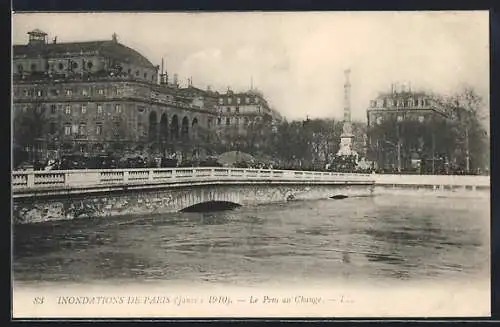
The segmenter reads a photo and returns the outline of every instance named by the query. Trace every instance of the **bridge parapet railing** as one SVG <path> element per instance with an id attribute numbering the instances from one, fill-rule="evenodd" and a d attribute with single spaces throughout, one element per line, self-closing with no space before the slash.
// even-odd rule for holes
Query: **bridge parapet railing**
<path id="1" fill-rule="evenodd" d="M 283 180 L 306 181 L 314 180 L 323 181 L 372 181 L 373 177 L 368 174 L 350 174 L 323 172 L 258 169 L 210 167 L 198 167 L 194 168 L 145 168 L 123 169 L 103 169 L 52 171 L 12 171 L 12 186 L 14 190 L 38 188 L 47 188 L 91 186 L 118 184 L 131 184 L 171 182 L 181 180 L 186 182 L 204 180 Z"/>
<path id="2" fill-rule="evenodd" d="M 212 176 L 213 172 L 212 173 L 212 168 L 198 168 L 196 169 L 195 170 L 195 176 L 200 177 L 208 177 Z"/>
<path id="3" fill-rule="evenodd" d="M 174 170 L 168 169 L 170 170 L 159 169 L 155 169 L 153 172 L 153 177 L 152 177 L 154 181 L 168 180 L 173 178 L 174 176 Z"/>
<path id="4" fill-rule="evenodd" d="M 375 177 L 375 184 L 382 184 L 405 185 L 436 185 L 459 186 L 477 186 L 488 187 L 490 184 L 490 176 L 457 175 L 400 175 L 378 174 Z"/>

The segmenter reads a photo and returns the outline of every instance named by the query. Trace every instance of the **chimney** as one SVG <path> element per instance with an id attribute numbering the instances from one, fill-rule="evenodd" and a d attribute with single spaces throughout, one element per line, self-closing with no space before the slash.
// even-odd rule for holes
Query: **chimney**
<path id="1" fill-rule="evenodd" d="M 164 69 L 164 60 L 162 56 L 161 64 L 160 79 L 160 84 L 164 84 L 164 79 L 163 75 Z"/>

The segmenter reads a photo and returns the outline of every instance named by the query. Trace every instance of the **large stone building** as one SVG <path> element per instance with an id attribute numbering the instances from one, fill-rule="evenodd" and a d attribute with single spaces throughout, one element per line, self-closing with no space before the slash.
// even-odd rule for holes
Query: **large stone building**
<path id="1" fill-rule="evenodd" d="M 246 117 L 252 116 L 246 105 L 255 104 L 264 114 L 269 111 L 263 96 L 257 96 L 229 99 L 228 95 L 219 98 L 219 94 L 210 90 L 202 90 L 193 86 L 191 82 L 184 88 L 180 88 L 175 74 L 173 82 L 146 58 L 136 51 L 118 42 L 116 34 L 110 40 L 98 41 L 59 43 L 56 38 L 48 43 L 47 34 L 37 29 L 28 33 L 29 39 L 27 44 L 13 46 L 13 105 L 15 121 L 14 130 L 14 141 L 19 147 L 31 150 L 43 159 L 50 153 L 70 152 L 91 153 L 134 151 L 162 154 L 182 151 L 191 155 L 213 142 L 217 124 L 222 126 L 221 119 L 226 124 L 226 116 L 235 122 L 236 116 L 221 115 L 220 99 L 230 107 L 231 113 L 244 112 Z M 16 128 L 28 122 L 40 128 Z M 237 101 L 243 101 L 240 108 L 236 109 Z M 234 100 L 234 106 L 226 102 Z"/>
<path id="2" fill-rule="evenodd" d="M 426 160 L 431 160 L 433 165 L 437 165 L 432 169 L 437 170 L 438 163 L 443 164 L 446 159 L 444 152 L 439 146 L 441 140 L 436 140 L 436 134 L 431 130 L 447 119 L 447 115 L 445 111 L 435 100 L 433 96 L 424 92 L 414 92 L 408 87 L 397 88 L 393 86 L 390 92 L 381 93 L 378 97 L 370 102 L 370 106 L 367 110 L 368 128 L 368 159 L 374 162 L 376 167 L 380 169 L 404 171 L 419 171 Z"/>
<path id="3" fill-rule="evenodd" d="M 279 112 L 271 108 L 262 93 L 252 88 L 251 90 L 244 92 L 240 92 L 236 93 L 229 89 L 225 94 L 218 94 L 216 109 L 217 114 L 216 121 L 217 131 L 221 132 L 226 131 L 230 131 L 240 135 L 245 135 L 254 127 L 262 124 L 269 128 L 275 128 L 281 122 L 282 118 Z"/>

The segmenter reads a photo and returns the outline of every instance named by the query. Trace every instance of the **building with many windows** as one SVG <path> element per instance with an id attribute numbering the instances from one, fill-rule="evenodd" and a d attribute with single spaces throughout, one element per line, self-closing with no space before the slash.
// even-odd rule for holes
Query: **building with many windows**
<path id="1" fill-rule="evenodd" d="M 13 86 L 14 144 L 43 159 L 49 154 L 74 153 L 91 154 L 113 152 L 121 153 L 125 151 L 151 153 L 161 155 L 181 151 L 189 156 L 209 147 L 215 140 L 217 126 L 221 127 L 241 123 L 273 113 L 261 94 L 248 94 L 241 96 L 230 94 L 222 95 L 209 89 L 203 90 L 193 86 L 191 78 L 186 87 L 180 87 L 175 73 L 172 83 L 168 80 L 168 76 L 137 51 L 119 43 L 115 33 L 110 40 L 83 42 L 58 42 L 56 38 L 48 42 L 46 33 L 39 30 L 28 32 L 28 44 L 13 45 Z"/>
<path id="2" fill-rule="evenodd" d="M 22 129 L 14 132 L 14 141 L 23 147 L 34 147 L 36 153 L 43 157 L 51 151 L 90 153 L 129 150 L 146 150 L 155 152 L 176 151 L 184 145 L 196 142 L 200 130 L 210 130 L 215 114 L 214 108 L 189 92 L 193 86 L 183 89 L 176 84 L 158 83 L 158 68 L 136 51 L 118 42 L 115 34 L 111 40 L 84 42 L 58 43 L 55 38 L 52 43 L 47 42 L 47 35 L 39 30 L 30 31 L 28 44 L 13 46 L 13 109 L 16 120 L 35 121 L 41 126 L 37 131 Z"/>
<path id="3" fill-rule="evenodd" d="M 387 170 L 410 171 L 420 171 L 425 163 L 432 162 L 433 168 L 426 168 L 436 170 L 446 162 L 446 152 L 440 146 L 442 140 L 438 140 L 435 132 L 440 125 L 446 122 L 447 114 L 433 96 L 424 92 L 413 92 L 409 87 L 405 87 L 397 89 L 393 87 L 390 92 L 381 93 L 378 97 L 372 100 L 367 110 L 368 130 L 368 159 L 374 162 L 377 168 Z"/>
<path id="4" fill-rule="evenodd" d="M 217 118 L 216 124 L 218 132 L 231 130 L 240 135 L 244 135 L 253 127 L 264 123 L 269 124 L 268 127 L 275 128 L 282 119 L 281 115 L 275 110 L 271 108 L 261 92 L 254 89 L 244 92 L 240 92 L 236 93 L 229 89 L 225 94 L 218 94 L 218 101 L 216 106 Z"/>

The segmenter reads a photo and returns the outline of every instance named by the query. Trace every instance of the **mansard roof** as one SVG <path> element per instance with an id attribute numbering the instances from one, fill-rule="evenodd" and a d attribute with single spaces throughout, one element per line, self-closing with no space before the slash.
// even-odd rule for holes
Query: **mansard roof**
<path id="1" fill-rule="evenodd" d="M 120 61 L 131 64 L 135 64 L 141 66 L 151 68 L 155 67 L 148 59 L 135 50 L 115 41 L 90 41 L 86 42 L 56 43 L 47 43 L 40 47 L 27 44 L 28 45 L 13 45 L 13 51 L 14 57 L 20 56 L 33 57 L 43 56 L 44 57 L 55 57 L 67 55 L 73 55 L 82 53 L 97 52 L 99 55 Z"/>

